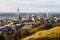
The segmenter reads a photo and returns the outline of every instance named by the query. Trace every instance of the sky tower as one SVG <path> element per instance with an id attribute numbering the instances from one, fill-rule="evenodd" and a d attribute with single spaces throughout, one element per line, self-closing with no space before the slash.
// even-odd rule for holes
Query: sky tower
<path id="1" fill-rule="evenodd" d="M 19 6 L 17 2 L 17 14 L 19 22 L 20 24 L 21 20 L 21 17 L 19 11 Z"/>
<path id="2" fill-rule="evenodd" d="M 17 15 L 19 15 L 19 7 L 17 10 Z"/>

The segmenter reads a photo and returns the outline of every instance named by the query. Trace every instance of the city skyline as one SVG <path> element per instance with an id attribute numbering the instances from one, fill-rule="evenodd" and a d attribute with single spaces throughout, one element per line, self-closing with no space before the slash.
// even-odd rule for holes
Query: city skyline
<path id="1" fill-rule="evenodd" d="M 17 4 L 19 6 L 20 12 L 60 12 L 60 3 L 59 5 L 60 1 L 60 0 L 0 0 L 0 12 L 17 12 L 17 7 L 18 9 Z"/>

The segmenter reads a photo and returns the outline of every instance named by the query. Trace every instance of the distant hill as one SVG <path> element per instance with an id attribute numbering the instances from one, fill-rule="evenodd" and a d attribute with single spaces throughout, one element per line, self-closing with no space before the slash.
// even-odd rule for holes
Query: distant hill
<path id="1" fill-rule="evenodd" d="M 36 33 L 23 39 L 21 40 L 60 40 L 59 37 L 60 39 L 60 26 L 56 26 L 58 27 L 55 27 L 51 29 L 47 30 L 43 30 Z"/>

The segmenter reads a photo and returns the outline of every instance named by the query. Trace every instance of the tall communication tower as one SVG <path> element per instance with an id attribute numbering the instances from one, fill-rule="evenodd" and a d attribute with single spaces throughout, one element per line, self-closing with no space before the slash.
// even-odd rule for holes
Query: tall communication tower
<path id="1" fill-rule="evenodd" d="M 20 19 L 19 9 L 18 7 L 17 12 L 18 19 Z"/>
<path id="2" fill-rule="evenodd" d="M 21 22 L 21 17 L 19 11 L 19 5 L 18 4 L 19 4 L 17 0 L 17 13 L 17 14 L 19 22 Z"/>

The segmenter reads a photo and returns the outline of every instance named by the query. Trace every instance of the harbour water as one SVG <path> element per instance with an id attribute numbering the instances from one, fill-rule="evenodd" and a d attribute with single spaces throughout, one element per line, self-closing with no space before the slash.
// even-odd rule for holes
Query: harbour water
<path id="1" fill-rule="evenodd" d="M 17 13 L 0 13 L 0 19 L 8 18 L 12 19 L 13 18 L 17 18 Z M 53 12 L 55 13 L 51 13 L 52 17 L 56 17 L 54 16 L 59 17 L 60 17 L 60 12 Z M 28 13 L 20 13 L 21 17 L 27 17 Z M 41 14 L 39 13 L 30 13 L 30 15 L 40 16 L 39 15 Z M 46 17 L 46 13 L 40 13 L 44 16 L 42 17 Z"/>

